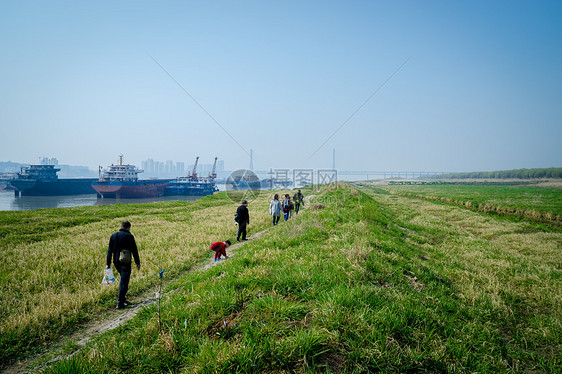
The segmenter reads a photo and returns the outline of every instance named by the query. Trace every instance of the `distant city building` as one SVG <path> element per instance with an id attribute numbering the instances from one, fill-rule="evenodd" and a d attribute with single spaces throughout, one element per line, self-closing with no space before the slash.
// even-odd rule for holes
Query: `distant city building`
<path id="1" fill-rule="evenodd" d="M 178 175 L 179 176 L 183 176 L 185 173 L 185 166 L 184 162 L 177 162 L 176 165 L 176 172 Z"/>
<path id="2" fill-rule="evenodd" d="M 165 172 L 167 175 L 176 174 L 175 167 L 173 161 L 169 160 L 167 160 L 165 166 Z"/>
<path id="3" fill-rule="evenodd" d="M 155 161 L 155 168 L 154 172 L 156 173 L 156 176 L 163 176 L 165 169 L 164 171 L 164 166 L 163 162 Z"/>
<path id="4" fill-rule="evenodd" d="M 206 177 L 210 175 L 212 171 L 214 163 L 206 164 L 198 163 L 197 170 L 197 172 L 198 176 L 202 177 Z M 222 160 L 217 160 L 217 161 L 216 171 L 218 178 L 223 178 L 225 173 L 224 172 L 224 161 Z M 194 164 L 189 164 L 187 170 L 190 174 L 192 172 Z"/>
<path id="5" fill-rule="evenodd" d="M 59 163 L 57 159 L 53 157 L 54 158 L 44 157 L 40 159 L 40 164 L 43 165 L 58 165 Z"/>
<path id="6" fill-rule="evenodd" d="M 148 159 L 141 162 L 144 172 L 141 176 L 141 178 L 174 178 L 182 176 L 185 176 L 193 171 L 193 164 L 188 165 L 187 168 L 185 162 L 176 162 L 169 160 L 163 162 L 151 159 Z M 197 170 L 197 174 L 202 177 L 207 177 L 211 172 L 213 167 L 213 163 L 207 164 L 198 163 Z M 216 171 L 219 176 L 224 173 L 224 160 L 217 160 L 217 164 Z"/>
<path id="7" fill-rule="evenodd" d="M 143 161 L 142 162 L 142 168 L 145 172 L 145 175 L 149 175 L 154 174 L 155 168 L 155 164 L 154 160 L 150 159 L 147 160 Z"/>

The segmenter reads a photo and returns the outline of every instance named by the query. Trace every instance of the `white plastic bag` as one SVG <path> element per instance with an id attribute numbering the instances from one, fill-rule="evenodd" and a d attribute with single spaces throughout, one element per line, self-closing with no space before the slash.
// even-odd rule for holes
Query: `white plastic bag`
<path id="1" fill-rule="evenodd" d="M 102 284 L 108 285 L 114 282 L 115 280 L 114 274 L 113 273 L 112 268 L 107 268 L 105 269 L 104 270 L 104 275 L 102 280 Z"/>

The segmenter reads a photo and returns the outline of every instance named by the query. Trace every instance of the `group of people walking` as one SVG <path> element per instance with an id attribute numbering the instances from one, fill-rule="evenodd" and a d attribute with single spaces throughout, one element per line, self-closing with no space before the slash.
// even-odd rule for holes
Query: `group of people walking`
<path id="1" fill-rule="evenodd" d="M 297 215 L 299 211 L 302 204 L 304 207 L 304 197 L 300 189 L 295 193 L 292 201 L 289 194 L 285 194 L 283 201 L 279 201 L 279 195 L 275 194 L 273 199 L 270 204 L 270 213 L 273 218 L 273 226 L 277 225 L 279 221 L 281 216 L 282 211 L 284 215 L 284 220 L 287 221 L 292 215 L 293 209 Z"/>
<path id="2" fill-rule="evenodd" d="M 120 230 L 112 235 L 109 242 L 106 258 L 106 269 L 110 269 L 112 261 L 120 275 L 117 309 L 122 309 L 131 305 L 126 297 L 128 290 L 129 282 L 132 270 L 133 259 L 139 271 L 141 267 L 140 259 L 134 236 L 130 233 L 131 223 L 123 220 Z M 300 189 L 294 195 L 292 201 L 289 194 L 285 194 L 284 199 L 280 202 L 278 193 L 274 195 L 274 199 L 270 203 L 270 213 L 273 217 L 273 226 L 278 225 L 282 211 L 286 222 L 291 216 L 293 211 L 298 214 L 300 207 L 304 205 L 304 197 Z M 238 226 L 237 241 L 246 241 L 247 230 L 250 220 L 248 208 L 248 203 L 245 199 L 238 208 L 234 218 Z M 224 242 L 214 242 L 209 248 L 215 252 L 214 261 L 219 261 L 223 255 L 227 260 L 226 250 L 232 243 L 228 240 Z"/>
<path id="3" fill-rule="evenodd" d="M 273 218 L 273 224 L 274 226 L 278 224 L 281 216 L 281 212 L 283 212 L 285 222 L 292 216 L 293 209 L 297 215 L 301 206 L 304 206 L 304 196 L 300 189 L 294 194 L 292 201 L 289 194 L 285 194 L 285 198 L 281 201 L 279 199 L 279 195 L 275 194 L 273 199 L 270 203 L 270 213 Z M 249 225 L 250 221 L 248 206 L 248 202 L 244 199 L 239 207 L 238 207 L 234 217 L 235 222 L 238 226 L 237 241 L 247 241 L 247 226 Z M 209 248 L 215 252 L 215 261 L 220 261 L 223 255 L 226 259 L 230 258 L 226 254 L 226 249 L 232 244 L 228 240 L 224 242 L 214 242 Z"/>

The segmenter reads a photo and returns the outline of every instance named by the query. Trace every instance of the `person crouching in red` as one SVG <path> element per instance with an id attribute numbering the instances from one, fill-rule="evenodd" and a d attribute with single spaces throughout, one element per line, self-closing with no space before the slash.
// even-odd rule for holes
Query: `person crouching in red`
<path id="1" fill-rule="evenodd" d="M 216 242 L 212 244 L 211 243 L 210 249 L 214 251 L 215 251 L 215 256 L 214 260 L 215 262 L 220 260 L 221 259 L 221 255 L 224 255 L 225 259 L 227 259 L 230 257 L 226 255 L 226 248 L 228 248 L 231 244 L 232 243 L 228 240 L 224 242 Z"/>

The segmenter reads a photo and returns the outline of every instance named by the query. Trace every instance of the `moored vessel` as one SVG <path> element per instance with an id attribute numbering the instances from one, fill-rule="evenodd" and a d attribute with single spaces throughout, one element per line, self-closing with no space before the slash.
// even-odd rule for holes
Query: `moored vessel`
<path id="1" fill-rule="evenodd" d="M 123 156 L 120 154 L 119 164 L 109 166 L 105 169 L 100 169 L 100 175 L 99 180 L 91 183 L 94 190 L 98 193 L 98 197 L 107 198 L 141 198 L 161 196 L 164 195 L 165 190 L 170 181 L 169 179 L 159 179 L 139 180 L 137 175 L 145 171 L 138 169 L 135 165 L 123 164 Z"/>
<path id="2" fill-rule="evenodd" d="M 262 186 L 262 183 L 258 176 L 252 171 L 247 169 L 238 169 L 231 173 L 228 178 L 226 182 L 226 186 L 227 190 L 231 191 L 246 190 L 254 190 L 252 191 L 260 190 Z"/>
<path id="3" fill-rule="evenodd" d="M 198 180 L 193 180 L 189 177 L 178 177 L 178 178 L 171 180 L 168 186 L 166 186 L 165 193 L 167 195 L 174 195 L 197 196 L 205 196 L 214 194 L 218 189 L 214 181 L 206 179 L 199 178 Z"/>
<path id="4" fill-rule="evenodd" d="M 217 157 L 215 160 L 211 174 L 205 178 L 198 177 L 197 172 L 197 166 L 199 158 L 197 156 L 192 173 L 183 177 L 179 177 L 170 181 L 169 185 L 165 188 L 165 195 L 203 196 L 211 195 L 218 190 L 215 183 Z"/>
<path id="5" fill-rule="evenodd" d="M 76 178 L 58 179 L 57 172 L 61 170 L 54 165 L 44 164 L 39 165 L 31 165 L 28 167 L 22 167 L 19 173 L 9 180 L 9 184 L 15 189 L 15 196 L 59 196 L 89 194 L 96 193 L 90 184 L 96 179 L 90 178 Z"/>

